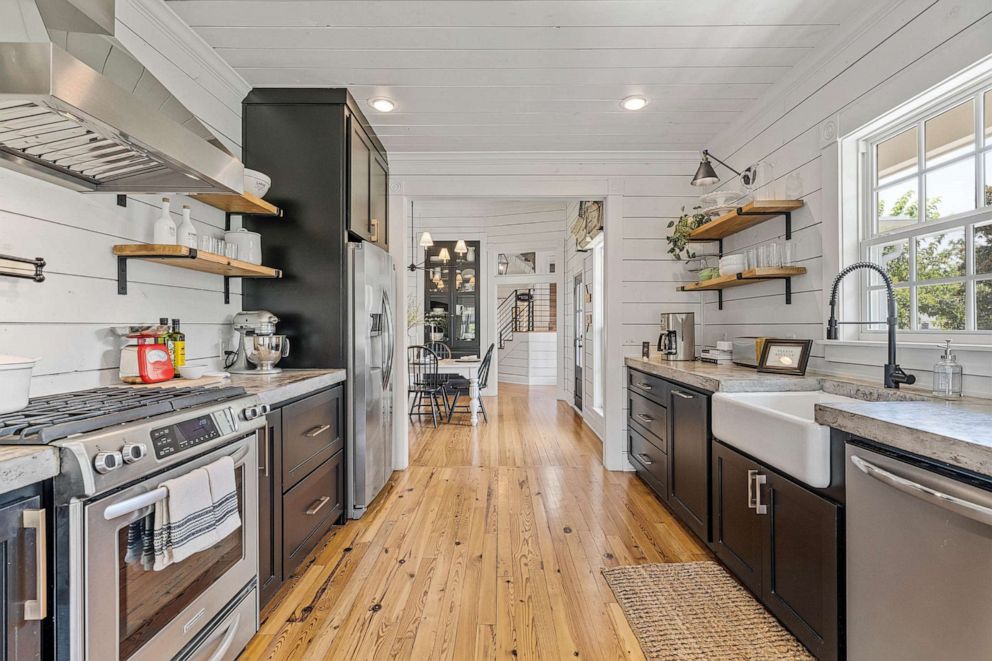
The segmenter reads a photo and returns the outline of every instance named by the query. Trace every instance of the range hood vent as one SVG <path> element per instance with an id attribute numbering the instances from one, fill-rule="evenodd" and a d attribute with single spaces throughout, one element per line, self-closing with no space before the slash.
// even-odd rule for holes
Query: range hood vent
<path id="1" fill-rule="evenodd" d="M 238 159 L 208 138 L 209 132 L 106 33 L 113 26 L 112 0 L 35 0 L 49 38 L 44 41 L 0 43 L 0 165 L 79 191 L 118 193 L 242 193 L 244 167 Z M 164 96 L 171 103 L 169 116 L 136 92 L 120 86 L 114 80 L 71 54 L 54 40 L 75 45 L 90 53 L 106 50 L 116 65 L 115 71 L 140 71 L 143 90 L 158 90 L 158 104 Z"/>

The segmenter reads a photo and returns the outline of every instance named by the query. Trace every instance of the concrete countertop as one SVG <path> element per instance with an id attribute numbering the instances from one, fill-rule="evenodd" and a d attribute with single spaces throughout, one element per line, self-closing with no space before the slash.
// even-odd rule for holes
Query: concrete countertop
<path id="1" fill-rule="evenodd" d="M 816 406 L 815 419 L 819 423 L 883 445 L 992 477 L 992 401 L 971 399 L 964 401 L 946 401 L 940 400 L 918 401 L 866 402 L 820 404 Z"/>
<path id="2" fill-rule="evenodd" d="M 55 477 L 59 473 L 60 467 L 59 453 L 57 448 L 45 446 L 0 446 L 0 494 L 5 493 Z"/>
<path id="3" fill-rule="evenodd" d="M 248 393 L 258 395 L 262 402 L 272 406 L 342 382 L 346 380 L 346 369 L 286 369 L 280 374 L 260 376 L 242 374 L 232 375 L 230 379 L 225 380 L 220 384 L 244 387 Z"/>
<path id="4" fill-rule="evenodd" d="M 814 418 L 819 423 L 895 449 L 908 452 L 984 475 L 992 476 L 992 400 L 967 397 L 953 402 L 932 398 L 921 388 L 886 389 L 877 383 L 809 372 L 803 377 L 759 373 L 755 369 L 733 365 L 716 365 L 699 362 L 674 362 L 627 357 L 625 363 L 628 367 L 710 392 L 776 392 L 821 390 L 859 400 L 851 403 L 817 404 Z"/>

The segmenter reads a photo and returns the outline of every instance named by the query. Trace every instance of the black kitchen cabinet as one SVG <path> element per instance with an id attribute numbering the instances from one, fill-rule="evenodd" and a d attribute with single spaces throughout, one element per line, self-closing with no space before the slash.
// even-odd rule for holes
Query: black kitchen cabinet
<path id="1" fill-rule="evenodd" d="M 841 546 L 842 506 L 800 485 L 770 468 L 715 440 L 713 446 L 713 549 L 717 556 L 818 659 L 836 659 L 840 657 L 841 619 Z"/>
<path id="2" fill-rule="evenodd" d="M 709 463 L 709 396 L 683 387 L 673 386 L 668 411 L 670 423 L 668 460 L 669 466 L 669 505 L 698 536 L 705 541 L 709 541 L 709 510 L 710 506 Z"/>
<path id="3" fill-rule="evenodd" d="M 712 548 L 720 560 L 754 593 L 761 594 L 762 556 L 762 546 L 761 520 L 755 513 L 754 477 L 761 469 L 759 464 L 719 443 L 713 443 L 712 453 L 713 513 Z"/>
<path id="4" fill-rule="evenodd" d="M 0 574 L 0 604 L 3 616 L 2 640 L 0 644 L 4 659 L 20 661 L 46 658 L 46 642 L 48 614 L 42 612 L 42 604 L 49 604 L 48 550 L 46 539 L 47 516 L 40 484 L 0 496 L 0 558 L 3 570 Z"/>
<path id="5" fill-rule="evenodd" d="M 278 220 L 245 217 L 245 226 L 261 235 L 263 263 L 280 264 L 285 270 L 283 279 L 244 279 L 243 309 L 271 311 L 280 318 L 279 331 L 290 338 L 293 348 L 280 365 L 292 368 L 337 368 L 348 364 L 348 241 L 373 241 L 385 248 L 387 240 L 388 155 L 352 96 L 345 89 L 260 88 L 250 91 L 243 104 L 243 157 L 246 166 L 267 173 L 273 182 L 266 199 L 283 209 L 284 217 Z"/>
<path id="6" fill-rule="evenodd" d="M 341 522 L 345 501 L 344 450 L 345 416 L 344 411 L 344 383 L 276 405 L 267 415 L 267 434 L 259 451 L 259 606 L 264 607 L 298 568 L 306 556 L 335 524 Z"/>
<path id="7" fill-rule="evenodd" d="M 466 252 L 460 254 L 455 251 L 456 241 L 436 241 L 425 253 L 426 263 L 424 293 L 424 309 L 428 322 L 424 328 L 424 343 L 440 341 L 448 345 L 454 358 L 473 355 L 482 357 L 479 332 L 481 302 L 480 241 L 466 241 Z"/>
<path id="8" fill-rule="evenodd" d="M 259 486 L 258 490 L 259 510 L 259 604 L 266 604 L 276 593 L 283 582 L 282 525 L 282 411 L 274 408 L 266 417 L 267 425 L 259 452 Z"/>

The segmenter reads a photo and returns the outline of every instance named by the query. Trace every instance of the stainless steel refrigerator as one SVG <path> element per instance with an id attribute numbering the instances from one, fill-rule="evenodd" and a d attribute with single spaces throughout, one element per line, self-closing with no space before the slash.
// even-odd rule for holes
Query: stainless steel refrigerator
<path id="1" fill-rule="evenodd" d="M 347 458 L 347 511 L 349 518 L 359 519 L 390 477 L 393 465 L 393 437 L 394 421 L 393 402 L 395 321 L 392 310 L 396 287 L 396 271 L 390 254 L 372 244 L 363 242 L 349 244 L 349 302 L 350 316 L 349 335 L 348 394 L 349 408 Z"/>

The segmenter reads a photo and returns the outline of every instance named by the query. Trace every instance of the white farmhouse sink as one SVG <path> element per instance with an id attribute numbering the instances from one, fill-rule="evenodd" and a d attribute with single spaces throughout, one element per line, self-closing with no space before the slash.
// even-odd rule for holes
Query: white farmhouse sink
<path id="1" fill-rule="evenodd" d="M 813 487 L 824 488 L 830 485 L 830 429 L 813 421 L 816 403 L 854 402 L 859 400 L 818 391 L 803 392 L 714 393 L 712 400 L 712 431 L 715 438 Z"/>

